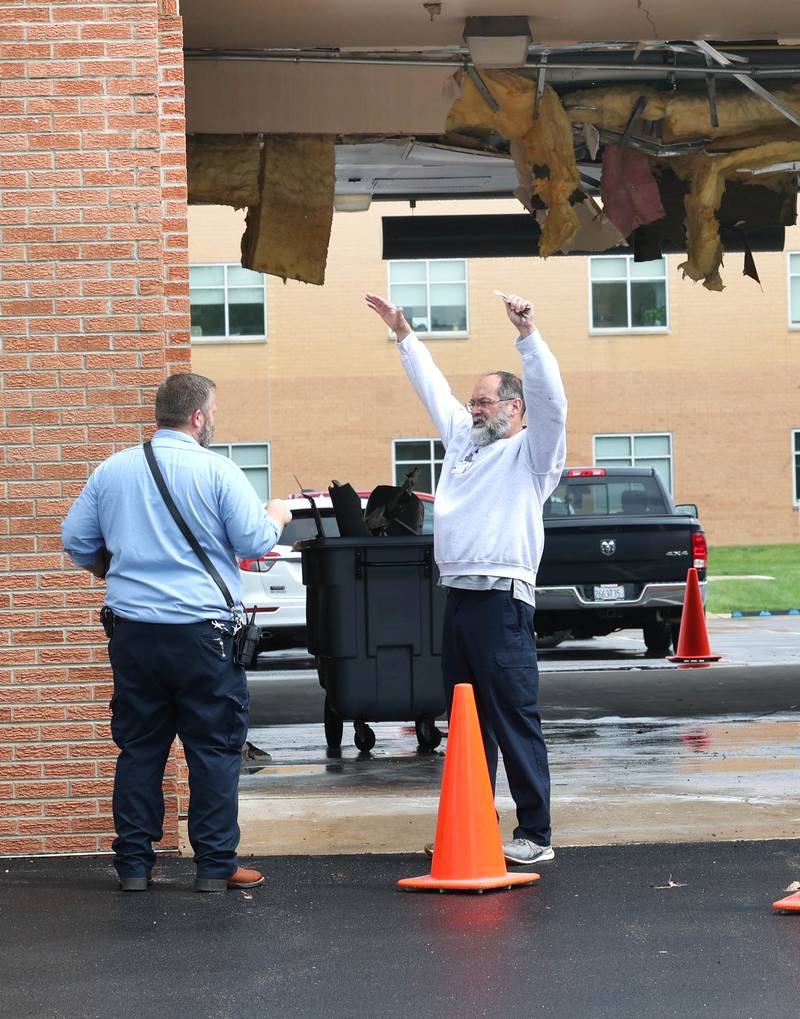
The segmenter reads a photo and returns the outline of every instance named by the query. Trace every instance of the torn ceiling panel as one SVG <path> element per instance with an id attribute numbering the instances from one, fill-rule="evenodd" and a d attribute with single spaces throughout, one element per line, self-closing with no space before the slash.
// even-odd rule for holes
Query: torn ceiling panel
<path id="1" fill-rule="evenodd" d="M 534 83 L 523 77 L 503 71 L 484 72 L 484 80 L 489 82 L 490 97 L 468 75 L 462 79 L 462 95 L 453 105 L 446 123 L 446 131 L 458 133 L 498 133 L 513 143 L 511 153 L 520 176 L 520 187 L 514 191 L 528 210 L 545 209 L 547 213 L 540 242 L 540 253 L 545 256 L 571 243 L 580 225 L 571 203 L 573 195 L 583 199 L 575 157 L 571 125 L 554 90 L 546 85 L 539 97 Z"/>
<path id="2" fill-rule="evenodd" d="M 577 124 L 589 123 L 603 131 L 614 131 L 623 145 L 645 137 L 653 166 L 666 162 L 689 185 L 685 200 L 685 220 L 688 258 L 680 267 L 686 275 L 712 290 L 724 289 L 719 271 L 723 255 L 717 215 L 728 180 L 736 178 L 754 183 L 753 170 L 800 160 L 800 138 L 797 127 L 766 100 L 742 90 L 714 94 L 713 110 L 709 95 L 698 96 L 695 92 L 660 94 L 639 85 L 629 85 L 567 93 L 562 99 L 570 120 Z M 782 103 L 800 114 L 800 85 L 787 90 L 775 90 L 774 96 Z M 769 187 L 785 188 L 796 175 L 790 170 L 759 181 Z M 690 144 L 698 150 L 675 157 L 670 155 L 670 146 Z M 705 141 L 724 139 L 724 151 L 709 152 Z M 745 213 L 741 225 L 748 226 Z"/>
<path id="3" fill-rule="evenodd" d="M 228 135 L 204 135 L 191 137 L 187 141 L 187 169 L 188 203 L 193 204 L 225 204 L 240 208 L 255 206 L 260 202 L 261 144 L 258 136 L 237 137 Z"/>
<path id="4" fill-rule="evenodd" d="M 713 125 L 708 90 L 692 85 L 683 85 L 679 91 L 659 92 L 650 86 L 632 83 L 563 93 L 563 104 L 569 118 L 573 121 L 620 132 L 624 131 L 640 98 L 646 100 L 637 113 L 642 125 L 658 126 L 663 143 L 698 140 L 712 140 L 730 138 L 756 130 L 775 136 L 796 135 L 800 129 L 789 121 L 779 110 L 764 99 L 738 86 L 718 87 L 715 101 L 718 125 Z M 786 89 L 775 89 L 774 97 L 800 114 L 800 84 Z"/>
<path id="5" fill-rule="evenodd" d="M 247 208 L 246 227 L 242 240 L 242 267 L 308 283 L 323 284 L 333 209 L 335 178 L 334 138 L 330 136 L 280 135 L 239 137 L 222 135 L 190 136 L 187 143 L 188 201 L 192 204 L 224 204 Z"/>
<path id="6" fill-rule="evenodd" d="M 426 66 L 455 63 L 450 112 L 439 135 L 350 134 L 337 136 L 333 168 L 334 136 L 306 135 L 218 136 L 202 160 L 189 145 L 190 201 L 221 201 L 250 208 L 243 250 L 253 267 L 318 283 L 322 279 L 334 194 L 361 198 L 350 207 L 366 208 L 371 200 L 515 195 L 541 225 L 540 253 L 610 249 L 624 243 L 639 261 L 660 256 L 660 240 L 686 248 L 685 275 L 718 290 L 724 242 L 734 228 L 747 249 L 747 231 L 794 222 L 800 158 L 800 50 L 771 43 L 709 44 L 702 42 L 601 43 L 576 46 L 530 46 L 527 66 L 510 70 L 484 70 L 472 66 L 462 53 L 302 51 L 291 54 L 293 64 L 311 61 Z M 266 159 L 272 140 L 295 137 L 308 139 L 289 159 Z M 259 50 L 257 55 L 204 54 L 201 59 L 288 60 L 288 55 Z M 737 218 L 732 219 L 730 195 L 749 192 L 759 200 L 737 202 Z M 228 144 L 231 174 L 213 165 Z M 304 262 L 297 246 L 315 245 Z M 255 146 L 259 146 L 258 177 L 253 181 Z M 602 212 L 592 199 L 602 193 L 607 207 Z M 312 138 L 327 139 L 318 151 Z M 312 220 L 320 229 L 305 229 Z"/>
<path id="7" fill-rule="evenodd" d="M 690 184 L 685 201 L 688 259 L 679 266 L 687 276 L 696 281 L 702 280 L 709 290 L 722 290 L 723 286 L 719 271 L 723 256 L 717 214 L 728 180 L 741 174 L 755 169 L 790 160 L 800 160 L 800 142 L 786 142 L 781 141 L 720 155 L 701 154 L 672 161 L 676 172 Z M 781 176 L 776 174 L 775 185 L 780 186 Z"/>
<path id="8" fill-rule="evenodd" d="M 686 275 L 715 291 L 723 288 L 719 271 L 723 254 L 717 214 L 728 179 L 738 178 L 752 181 L 753 170 L 781 166 L 789 168 L 760 181 L 767 186 L 784 187 L 800 166 L 800 142 L 795 125 L 768 101 L 743 90 L 722 94 L 698 96 L 695 91 L 664 93 L 636 84 L 567 92 L 560 99 L 553 90 L 522 75 L 504 71 L 479 70 L 463 81 L 464 96 L 455 102 L 447 121 L 447 130 L 488 138 L 493 130 L 509 140 L 512 158 L 522 159 L 532 178 L 528 191 L 524 185 L 515 192 L 525 206 L 533 211 L 529 196 L 542 199 L 546 207 L 540 255 L 573 246 L 577 225 L 570 203 L 576 199 L 574 190 L 537 188 L 536 160 L 541 159 L 540 171 L 548 182 L 570 180 L 575 161 L 571 145 L 587 148 L 585 126 L 599 127 L 603 146 L 601 188 L 606 214 L 624 236 L 665 216 L 652 170 L 668 160 L 689 186 L 684 205 L 688 259 L 680 266 Z M 562 141 L 557 150 L 536 145 L 535 125 L 546 139 L 543 123 L 556 123 L 565 115 L 575 125 L 577 137 L 564 144 L 563 132 L 551 132 Z M 779 103 L 800 113 L 799 86 L 773 93 Z M 712 138 L 723 139 L 726 151 L 708 154 L 705 147 Z M 770 139 L 758 145 L 736 145 L 736 137 Z M 569 229 L 565 228 L 565 208 L 573 213 Z M 526 149 L 520 149 L 522 139 L 530 141 Z M 548 235 L 548 223 L 555 219 L 555 225 Z M 747 229 L 746 216 L 739 226 Z M 585 173 L 579 186 L 586 187 Z"/>
<path id="9" fill-rule="evenodd" d="M 321 285 L 324 281 L 325 269 L 333 212 L 335 173 L 334 138 L 330 136 L 272 135 L 265 140 L 263 156 L 261 199 L 259 206 L 248 210 L 245 233 L 242 239 L 242 265 L 247 268 L 278 276 Z"/>

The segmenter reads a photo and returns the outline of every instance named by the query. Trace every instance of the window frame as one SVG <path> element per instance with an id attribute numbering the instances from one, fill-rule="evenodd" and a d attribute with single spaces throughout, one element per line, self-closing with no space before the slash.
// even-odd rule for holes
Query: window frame
<path id="1" fill-rule="evenodd" d="M 800 507 L 800 484 L 798 484 L 798 471 L 800 471 L 800 428 L 791 430 L 791 452 L 792 474 L 793 500 L 793 506 Z"/>
<path id="2" fill-rule="evenodd" d="M 800 268 L 795 272 L 792 271 L 792 256 L 796 257 L 800 264 L 800 250 L 797 251 L 787 251 L 787 308 L 788 328 L 793 331 L 800 331 L 800 306 L 797 310 L 797 319 L 793 320 L 792 309 L 792 279 L 800 279 Z"/>
<path id="3" fill-rule="evenodd" d="M 227 333 L 220 335 L 204 335 L 200 336 L 192 335 L 190 322 L 190 340 L 191 344 L 226 343 L 265 343 L 268 337 L 267 277 L 265 273 L 260 273 L 262 278 L 263 296 L 264 330 L 263 335 L 231 335 Z M 189 290 L 218 290 L 220 285 L 201 285 L 192 287 L 191 280 L 191 269 L 196 268 L 223 268 L 223 306 L 225 321 L 225 329 L 229 330 L 229 290 L 246 289 L 252 289 L 256 284 L 246 286 L 235 284 L 229 287 L 228 280 L 228 268 L 242 268 L 240 263 L 207 262 L 189 263 Z M 190 317 L 191 315 L 191 295 L 190 297 Z"/>
<path id="4" fill-rule="evenodd" d="M 270 441 L 266 440 L 260 441 L 249 440 L 238 442 L 212 442 L 209 446 L 210 451 L 226 457 L 236 464 L 247 477 L 249 470 L 267 470 L 267 493 L 265 502 L 271 500 L 272 480 L 272 454 Z M 242 448 L 245 447 L 257 447 L 266 449 L 266 464 L 241 465 L 236 462 L 231 454 L 232 448 Z M 222 451 L 223 447 L 227 449 L 227 453 Z"/>
<path id="5" fill-rule="evenodd" d="M 631 277 L 630 268 L 634 255 L 609 252 L 602 255 L 587 255 L 587 266 L 589 287 L 588 326 L 590 335 L 635 335 L 666 334 L 670 333 L 670 299 L 668 273 L 669 265 L 667 256 L 662 256 L 664 271 L 664 277 Z M 593 283 L 603 281 L 595 281 L 592 277 L 592 266 L 594 262 L 613 257 L 626 259 L 626 274 L 627 326 L 595 327 L 593 323 Z M 662 326 L 631 326 L 631 282 L 663 282 L 665 287 L 666 324 Z"/>
<path id="6" fill-rule="evenodd" d="M 437 486 L 436 473 L 436 466 L 442 467 L 446 454 L 441 438 L 426 436 L 422 437 L 409 437 L 393 438 L 391 451 L 392 461 L 391 465 L 393 484 L 397 483 L 396 467 L 404 465 L 411 466 L 425 462 L 417 458 L 410 460 L 397 460 L 397 443 L 416 443 L 429 442 L 430 458 L 427 463 L 431 470 L 431 477 L 434 491 L 428 494 L 434 494 Z M 443 448 L 443 454 L 440 460 L 435 457 L 435 443 L 441 444 Z"/>
<path id="7" fill-rule="evenodd" d="M 421 338 L 446 339 L 468 338 L 470 334 L 470 323 L 469 260 L 465 258 L 409 259 L 391 259 L 387 261 L 387 294 L 392 302 L 392 292 L 391 269 L 392 265 L 402 263 L 423 263 L 425 267 L 426 309 L 428 322 L 432 321 L 430 301 L 430 276 L 429 267 L 430 263 L 451 262 L 461 262 L 464 266 L 465 308 L 466 330 L 427 330 L 421 333 L 414 330 L 416 335 Z M 389 338 L 394 340 L 394 333 L 389 329 Z M 446 282 L 458 283 L 463 282 L 454 280 Z"/>
<path id="8" fill-rule="evenodd" d="M 672 498 L 674 490 L 674 445 L 672 432 L 660 432 L 633 432 L 595 433 L 592 437 L 592 465 L 599 467 L 629 466 L 634 467 L 639 466 L 636 461 L 635 446 L 635 439 L 651 437 L 667 438 L 669 442 L 669 453 L 668 458 L 651 456 L 643 459 L 668 459 L 669 473 L 669 482 L 667 486 L 668 495 Z M 597 464 L 597 438 L 603 439 L 608 438 L 627 438 L 631 440 L 631 449 L 630 462 L 622 462 L 622 457 L 617 464 Z M 616 458 L 603 457 L 607 460 Z"/>

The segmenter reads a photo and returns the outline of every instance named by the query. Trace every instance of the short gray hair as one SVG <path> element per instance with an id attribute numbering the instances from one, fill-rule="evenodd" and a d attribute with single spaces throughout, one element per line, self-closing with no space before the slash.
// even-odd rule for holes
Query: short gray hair
<path id="1" fill-rule="evenodd" d="M 487 373 L 499 377 L 498 398 L 504 401 L 515 399 L 520 399 L 522 402 L 522 414 L 524 415 L 526 408 L 521 379 L 512 373 L 505 371 L 496 371 Z"/>
<path id="2" fill-rule="evenodd" d="M 155 413 L 157 424 L 162 427 L 182 426 L 187 424 L 196 410 L 207 410 L 211 396 L 216 387 L 212 380 L 201 375 L 190 373 L 176 373 L 164 380 L 159 387 L 155 399 Z"/>

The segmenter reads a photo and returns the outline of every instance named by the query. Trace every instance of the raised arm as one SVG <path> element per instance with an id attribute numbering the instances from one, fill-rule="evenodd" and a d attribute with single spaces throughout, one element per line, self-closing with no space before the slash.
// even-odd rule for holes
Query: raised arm
<path id="1" fill-rule="evenodd" d="M 566 425 L 567 403 L 557 361 L 538 331 L 517 342 L 523 365 L 523 391 L 527 407 L 528 425 L 526 432 L 526 440 L 533 474 L 544 475 L 562 471 L 566 457 Z"/>
<path id="2" fill-rule="evenodd" d="M 563 468 L 566 456 L 566 424 L 567 402 L 557 360 L 535 326 L 532 305 L 525 299 L 513 295 L 504 297 L 507 315 L 519 332 L 516 344 L 522 360 L 522 380 L 528 420 L 525 437 L 531 468 L 534 475 L 544 476 L 556 474 Z"/>
<path id="3" fill-rule="evenodd" d="M 454 395 L 445 377 L 436 365 L 427 348 L 416 336 L 403 315 L 402 308 L 393 305 L 376 295 L 366 294 L 366 305 L 375 312 L 396 335 L 404 369 L 415 390 L 426 408 L 446 448 L 455 433 L 471 423 L 471 416 Z"/>

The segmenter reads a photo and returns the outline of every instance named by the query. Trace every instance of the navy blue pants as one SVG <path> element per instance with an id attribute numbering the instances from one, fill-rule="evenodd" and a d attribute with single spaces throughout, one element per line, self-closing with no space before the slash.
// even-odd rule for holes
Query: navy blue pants
<path id="1" fill-rule="evenodd" d="M 183 742 L 189 773 L 188 837 L 194 851 L 198 878 L 226 878 L 237 869 L 238 823 L 238 786 L 242 749 L 247 735 L 248 695 L 245 670 L 233 661 L 233 638 L 207 623 L 173 625 L 116 621 L 109 649 L 114 681 L 111 732 L 120 752 L 117 762 L 112 806 L 117 836 L 113 843 L 114 866 L 121 877 L 147 874 L 156 860 L 152 845 L 163 837 L 164 803 L 162 782 L 169 751 L 177 733 Z"/>
<path id="2" fill-rule="evenodd" d="M 512 597 L 511 591 L 474 591 L 449 588 L 444 627 L 442 662 L 446 693 L 451 704 L 455 683 L 473 684 L 491 782 L 494 791 L 498 759 L 498 746 L 502 754 L 510 790 L 516 806 L 518 824 L 513 835 L 547 846 L 551 836 L 550 811 L 550 778 L 547 752 L 542 733 L 538 702 L 539 680 L 533 624 L 533 607 Z"/>

